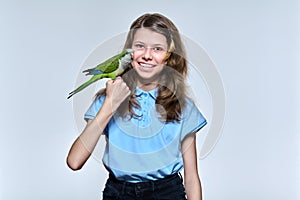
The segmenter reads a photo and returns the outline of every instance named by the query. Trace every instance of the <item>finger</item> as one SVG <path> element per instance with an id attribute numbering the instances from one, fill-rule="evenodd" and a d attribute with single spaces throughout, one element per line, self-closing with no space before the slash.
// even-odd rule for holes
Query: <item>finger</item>
<path id="1" fill-rule="evenodd" d="M 119 76 L 115 78 L 113 82 L 119 82 L 123 80 L 123 79 Z"/>
<path id="2" fill-rule="evenodd" d="M 111 85 L 113 84 L 113 80 L 109 80 L 106 82 L 106 86 Z"/>
<path id="3" fill-rule="evenodd" d="M 109 84 L 113 83 L 113 80 L 108 80 L 107 83 Z"/>
<path id="4" fill-rule="evenodd" d="M 121 76 L 117 76 L 115 80 L 123 80 Z"/>

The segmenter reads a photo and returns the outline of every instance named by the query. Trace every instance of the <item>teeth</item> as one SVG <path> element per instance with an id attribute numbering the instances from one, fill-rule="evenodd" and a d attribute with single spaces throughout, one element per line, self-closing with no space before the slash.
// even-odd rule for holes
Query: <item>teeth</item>
<path id="1" fill-rule="evenodd" d="M 145 68 L 152 68 L 153 66 L 154 65 L 147 64 L 143 64 L 141 63 L 140 65 Z"/>

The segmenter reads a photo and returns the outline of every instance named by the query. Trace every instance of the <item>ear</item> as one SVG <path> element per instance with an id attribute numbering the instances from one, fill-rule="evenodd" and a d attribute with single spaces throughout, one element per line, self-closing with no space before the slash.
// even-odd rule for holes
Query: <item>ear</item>
<path id="1" fill-rule="evenodd" d="M 167 61 L 171 55 L 173 51 L 174 53 L 175 49 L 175 45 L 173 39 L 171 39 L 171 41 L 169 49 L 166 54 L 165 59 L 164 57 L 165 63 L 166 65 Z"/>
<path id="2" fill-rule="evenodd" d="M 173 52 L 168 51 L 165 56 L 164 58 L 165 64 L 166 64 L 172 53 Z"/>
<path id="3" fill-rule="evenodd" d="M 131 68 L 134 68 L 134 61 L 132 61 L 131 64 Z"/>
<path id="4" fill-rule="evenodd" d="M 171 52 L 167 52 L 164 59 L 164 64 L 167 64 L 169 58 L 171 54 Z"/>

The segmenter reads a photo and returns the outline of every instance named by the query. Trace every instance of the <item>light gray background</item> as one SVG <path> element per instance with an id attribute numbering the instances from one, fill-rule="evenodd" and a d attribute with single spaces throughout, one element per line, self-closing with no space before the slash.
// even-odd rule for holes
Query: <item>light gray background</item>
<path id="1" fill-rule="evenodd" d="M 90 159 L 81 171 L 73 172 L 66 167 L 65 160 L 68 151 L 78 132 L 73 116 L 72 101 L 66 99 L 67 94 L 74 86 L 82 62 L 97 45 L 116 34 L 126 31 L 133 20 L 145 12 L 160 12 L 172 19 L 183 34 L 202 45 L 213 59 L 221 74 L 224 83 L 227 101 L 226 108 L 226 118 L 223 134 L 213 152 L 199 163 L 203 186 L 203 195 L 205 200 L 217 200 L 221 199 L 248 200 L 282 199 L 295 200 L 300 198 L 299 188 L 300 184 L 299 109 L 299 78 L 300 50 L 299 35 L 300 11 L 299 2 L 291 0 L 217 1 L 170 1 L 166 0 L 136 1 L 13 1 L 0 1 L 0 62 L 1 70 L 0 89 L 1 93 L 0 104 L 0 200 L 28 199 L 33 200 L 74 199 L 100 199 L 103 186 L 106 176 L 102 166 L 94 159 Z"/>

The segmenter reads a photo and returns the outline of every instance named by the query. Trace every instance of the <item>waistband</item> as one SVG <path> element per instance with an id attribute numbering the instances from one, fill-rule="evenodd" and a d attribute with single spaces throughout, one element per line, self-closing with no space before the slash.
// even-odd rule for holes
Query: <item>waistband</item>
<path id="1" fill-rule="evenodd" d="M 182 177 L 180 173 L 176 173 L 171 175 L 169 175 L 161 179 L 155 180 L 151 180 L 142 182 L 138 182 L 136 183 L 130 182 L 119 180 L 111 173 L 109 175 L 109 180 L 114 181 L 112 182 L 116 183 L 129 186 L 137 186 L 135 185 L 143 186 L 156 185 L 160 185 L 171 181 L 175 179 L 182 179 Z"/>

